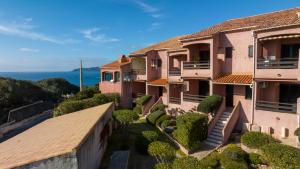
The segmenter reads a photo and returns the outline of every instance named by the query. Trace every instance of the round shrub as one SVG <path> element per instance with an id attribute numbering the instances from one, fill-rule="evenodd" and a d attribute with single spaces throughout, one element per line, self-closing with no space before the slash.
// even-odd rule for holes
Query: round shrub
<path id="1" fill-rule="evenodd" d="M 151 124 L 155 125 L 156 124 L 156 120 L 161 116 L 166 113 L 164 112 L 159 110 L 157 111 L 156 111 L 147 116 L 147 121 Z"/>
<path id="2" fill-rule="evenodd" d="M 148 154 L 157 158 L 155 159 L 158 159 L 158 162 L 162 162 L 163 163 L 172 161 L 175 157 L 176 152 L 174 148 L 168 143 L 159 141 L 155 141 L 155 142 L 150 143 L 148 147 Z"/>
<path id="3" fill-rule="evenodd" d="M 118 93 L 106 93 L 104 94 L 108 100 L 108 102 L 114 102 L 115 104 L 119 104 L 120 102 L 120 94 Z"/>
<path id="4" fill-rule="evenodd" d="M 159 136 L 158 132 L 149 130 L 150 131 L 143 131 L 142 133 L 143 137 L 144 137 L 149 141 L 151 142 L 156 141 L 158 140 Z"/>
<path id="5" fill-rule="evenodd" d="M 113 116 L 116 120 L 122 124 L 128 124 L 133 122 L 134 121 L 138 120 L 139 116 L 133 111 L 128 109 L 124 109 L 122 110 L 117 110 L 113 112 Z"/>
<path id="6" fill-rule="evenodd" d="M 263 163 L 259 154 L 253 153 L 249 153 L 249 161 L 250 163 L 255 165 L 262 164 Z"/>
<path id="7" fill-rule="evenodd" d="M 165 109 L 167 106 L 161 103 L 154 105 L 151 111 L 151 113 L 154 112 L 158 110 L 165 111 Z"/>
<path id="8" fill-rule="evenodd" d="M 84 107 L 85 107 L 83 102 L 79 100 L 72 100 L 68 101 L 65 101 L 60 104 L 59 105 L 56 109 L 55 108 L 54 115 L 55 117 L 61 115 L 70 113 L 78 111 L 84 109 Z"/>
<path id="9" fill-rule="evenodd" d="M 165 115 L 160 116 L 156 121 L 156 125 L 159 126 L 161 126 L 161 123 L 166 120 L 170 120 L 171 118 L 171 116 L 169 115 L 163 114 Z"/>
<path id="10" fill-rule="evenodd" d="M 297 135 L 298 137 L 299 142 L 300 140 L 300 128 L 297 128 L 294 133 L 296 137 Z"/>
<path id="11" fill-rule="evenodd" d="M 174 138 L 178 141 L 181 145 L 190 150 L 195 150 L 199 148 L 200 144 L 200 142 L 205 140 L 207 138 L 208 126 L 208 119 L 207 115 L 196 113 L 187 113 L 183 115 L 182 115 L 177 118 L 176 123 L 177 129 L 172 133 Z"/>
<path id="12" fill-rule="evenodd" d="M 150 100 L 152 96 L 149 95 L 145 95 L 136 99 L 136 103 L 137 105 L 141 105 L 141 106 L 145 104 Z"/>
<path id="13" fill-rule="evenodd" d="M 99 105 L 101 105 L 93 98 L 90 98 L 82 100 L 81 101 L 83 105 L 83 109 L 89 108 L 92 107 Z M 103 102 L 102 104 L 104 104 Z"/>
<path id="14" fill-rule="evenodd" d="M 100 105 L 100 104 L 104 104 L 109 102 L 108 98 L 103 94 L 96 94 L 93 96 L 93 100 L 94 99 L 96 103 Z"/>
<path id="15" fill-rule="evenodd" d="M 155 165 L 154 169 L 172 169 L 170 164 L 168 163 L 159 163 Z"/>
<path id="16" fill-rule="evenodd" d="M 198 108 L 197 106 L 197 111 L 205 113 L 212 113 L 219 108 L 219 107 L 222 102 L 222 96 L 216 95 L 212 95 L 207 97 L 199 103 Z"/>
<path id="17" fill-rule="evenodd" d="M 300 168 L 300 150 L 294 147 L 289 146 L 277 143 L 270 143 L 272 144 L 267 144 L 261 147 L 262 153 L 263 151 L 263 156 L 266 161 L 274 167 L 276 168 L 289 169 L 296 169 Z"/>
<path id="18" fill-rule="evenodd" d="M 248 132 L 243 135 L 242 134 L 241 141 L 242 143 L 250 148 L 259 148 L 264 145 L 271 143 L 274 143 L 278 141 L 271 136 L 267 134 L 259 132 Z"/>
<path id="19" fill-rule="evenodd" d="M 138 114 L 142 114 L 142 107 L 139 105 L 137 105 L 137 106 L 133 108 L 133 111 Z"/>
<path id="20" fill-rule="evenodd" d="M 177 158 L 175 159 L 172 166 L 173 169 L 182 169 L 186 168 L 187 169 L 195 169 L 200 168 L 200 163 L 198 159 L 194 157 L 190 156 L 185 156 L 187 157 Z"/>

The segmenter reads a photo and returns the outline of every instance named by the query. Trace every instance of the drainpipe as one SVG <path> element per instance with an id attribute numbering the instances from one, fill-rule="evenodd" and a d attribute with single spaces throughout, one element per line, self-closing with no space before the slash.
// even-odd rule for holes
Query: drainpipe
<path id="1" fill-rule="evenodd" d="M 253 77 L 255 80 L 256 67 L 257 51 L 257 36 L 255 32 L 255 31 L 252 32 L 253 40 L 253 69 L 254 67 L 253 72 Z M 250 124 L 253 125 L 254 121 L 254 113 L 255 109 L 256 95 L 256 83 L 254 79 L 252 82 L 252 107 L 251 120 Z"/>

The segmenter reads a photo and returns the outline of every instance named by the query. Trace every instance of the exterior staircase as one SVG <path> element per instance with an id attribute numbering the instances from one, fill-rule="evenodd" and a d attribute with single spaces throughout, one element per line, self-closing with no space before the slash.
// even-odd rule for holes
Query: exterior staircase
<path id="1" fill-rule="evenodd" d="M 212 130 L 209 134 L 205 143 L 211 146 L 217 147 L 223 144 L 224 141 L 223 130 L 229 119 L 231 112 L 223 112 L 222 114 L 216 123 L 216 124 Z"/>

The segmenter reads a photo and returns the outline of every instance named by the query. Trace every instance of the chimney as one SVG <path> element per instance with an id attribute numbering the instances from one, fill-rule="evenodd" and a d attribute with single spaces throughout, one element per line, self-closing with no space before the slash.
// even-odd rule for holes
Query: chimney
<path id="1" fill-rule="evenodd" d="M 122 63 L 129 61 L 128 60 L 126 56 L 126 54 L 125 56 L 124 54 L 120 56 L 119 62 Z"/>
<path id="2" fill-rule="evenodd" d="M 297 12 L 297 18 L 300 19 L 300 12 Z"/>

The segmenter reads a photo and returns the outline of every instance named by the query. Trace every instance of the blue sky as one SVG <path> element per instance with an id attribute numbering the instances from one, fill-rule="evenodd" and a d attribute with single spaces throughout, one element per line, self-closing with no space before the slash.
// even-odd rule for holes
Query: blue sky
<path id="1" fill-rule="evenodd" d="M 84 67 L 100 66 L 116 59 L 122 54 L 127 54 L 138 49 L 171 37 L 195 32 L 228 19 L 252 15 L 300 6 L 300 0 L 212 0 L 208 1 L 192 0 L 90 0 L 0 0 L 0 71 L 63 71 L 72 69 L 78 67 L 80 59 L 84 59 Z"/>

